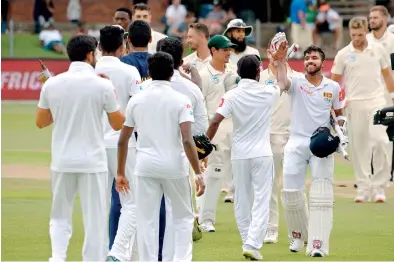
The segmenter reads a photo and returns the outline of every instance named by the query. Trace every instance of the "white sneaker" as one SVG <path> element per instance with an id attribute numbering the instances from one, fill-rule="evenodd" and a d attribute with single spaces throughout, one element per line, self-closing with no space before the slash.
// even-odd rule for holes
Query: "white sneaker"
<path id="1" fill-rule="evenodd" d="M 324 252 L 319 249 L 313 249 L 311 253 L 310 254 L 311 257 L 323 257 L 325 256 Z"/>
<path id="2" fill-rule="evenodd" d="M 224 198 L 224 202 L 227 203 L 234 203 L 234 195 L 230 190 L 228 193 Z"/>
<path id="3" fill-rule="evenodd" d="M 290 247 L 289 248 L 291 252 L 299 252 L 304 246 L 304 242 L 299 238 L 292 238 L 290 243 Z"/>
<path id="4" fill-rule="evenodd" d="M 200 225 L 200 229 L 204 232 L 215 232 L 215 227 L 214 227 L 212 222 L 210 221 L 205 221 L 201 224 Z"/>
<path id="5" fill-rule="evenodd" d="M 258 250 L 243 250 L 243 251 L 242 255 L 247 259 L 253 260 L 255 261 L 259 260 L 263 260 L 263 257 Z"/>
<path id="6" fill-rule="evenodd" d="M 354 200 L 355 203 L 360 203 L 369 202 L 370 200 L 370 198 L 369 193 L 365 192 L 358 192 L 357 195 Z"/>
<path id="7" fill-rule="evenodd" d="M 385 193 L 383 188 L 379 188 L 374 190 L 374 202 L 379 203 L 383 203 L 387 200 L 386 199 Z"/>
<path id="8" fill-rule="evenodd" d="M 278 241 L 278 229 L 275 227 L 269 227 L 266 234 L 264 241 L 264 243 L 271 244 L 277 243 Z"/>

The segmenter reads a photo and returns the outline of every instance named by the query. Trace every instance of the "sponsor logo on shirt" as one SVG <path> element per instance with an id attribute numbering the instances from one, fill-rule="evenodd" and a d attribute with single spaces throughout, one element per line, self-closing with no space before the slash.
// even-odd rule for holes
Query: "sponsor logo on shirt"
<path id="1" fill-rule="evenodd" d="M 189 113 L 192 117 L 193 114 L 193 110 L 192 112 L 191 105 L 189 104 L 187 104 L 186 107 L 189 111 Z"/>
<path id="2" fill-rule="evenodd" d="M 310 96 L 312 95 L 312 91 L 311 91 L 307 89 L 302 86 L 300 86 L 300 90 Z"/>
<path id="3" fill-rule="evenodd" d="M 222 107 L 224 103 L 224 98 L 221 98 L 221 100 L 219 106 L 220 107 Z"/>

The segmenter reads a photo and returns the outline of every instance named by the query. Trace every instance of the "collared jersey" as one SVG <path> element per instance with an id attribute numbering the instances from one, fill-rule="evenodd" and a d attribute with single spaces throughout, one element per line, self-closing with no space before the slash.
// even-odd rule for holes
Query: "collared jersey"
<path id="1" fill-rule="evenodd" d="M 141 77 L 142 82 L 148 79 L 149 79 L 148 68 L 148 63 L 147 61 L 150 55 L 148 52 L 133 52 L 120 58 L 120 61 L 127 64 L 135 67 L 138 71 Z"/>
<path id="2" fill-rule="evenodd" d="M 231 52 L 230 59 L 229 63 L 234 70 L 237 70 L 237 64 L 238 62 L 243 56 L 248 55 L 256 55 L 259 57 L 261 57 L 259 51 L 253 47 L 247 46 L 245 50 L 243 52 L 236 54 L 235 52 Z"/>
<path id="3" fill-rule="evenodd" d="M 324 76 L 321 84 L 317 87 L 313 86 L 306 78 L 305 75 L 296 75 L 291 78 L 291 86 L 288 91 L 291 101 L 291 113 L 290 136 L 298 136 L 310 138 L 315 130 L 320 127 L 330 127 L 330 113 L 331 109 L 337 110 L 343 108 L 344 104 L 341 94 L 341 89 L 338 83 L 325 77 Z"/>
<path id="4" fill-rule="evenodd" d="M 289 134 L 290 119 L 291 105 L 291 101 L 289 95 L 285 92 L 283 92 L 273 108 L 271 124 L 271 134 Z M 260 73 L 260 78 L 259 82 L 264 85 L 273 85 L 271 86 L 277 85 L 276 75 L 275 77 L 271 72 L 268 68 Z M 297 72 L 288 67 L 287 73 L 288 77 L 296 76 L 298 75 L 302 75 L 302 73 Z"/>
<path id="5" fill-rule="evenodd" d="M 381 70 L 389 67 L 390 63 L 389 58 L 382 45 L 368 41 L 368 45 L 362 52 L 355 49 L 351 43 L 339 51 L 335 58 L 331 73 L 339 75 L 344 75 L 344 83 L 346 94 L 347 101 L 371 99 L 384 96 L 384 90 L 385 86 L 382 81 Z"/>
<path id="6" fill-rule="evenodd" d="M 160 40 L 167 37 L 167 36 L 163 34 L 156 31 L 152 30 L 151 37 L 152 35 L 152 39 L 151 43 L 148 44 L 148 51 L 151 55 L 152 54 L 156 53 L 157 43 Z"/>
<path id="7" fill-rule="evenodd" d="M 196 51 L 183 58 L 183 63 L 186 64 L 190 63 L 193 66 L 199 71 L 205 67 L 211 61 L 212 57 L 210 56 L 203 60 L 197 56 L 197 52 Z"/>
<path id="8" fill-rule="evenodd" d="M 92 173 L 105 172 L 108 170 L 104 139 L 104 134 L 102 118 L 103 112 L 110 113 L 117 112 L 120 108 L 115 95 L 115 88 L 110 81 L 97 76 L 92 66 L 83 62 L 72 62 L 68 71 L 48 79 L 43 86 L 40 96 L 38 107 L 44 109 L 50 109 L 53 119 L 53 124 L 52 145 L 51 149 L 52 155 L 51 170 L 59 172 L 84 173 Z"/>
<path id="9" fill-rule="evenodd" d="M 115 88 L 119 105 L 120 105 L 120 110 L 124 113 L 126 109 L 129 98 L 137 93 L 137 87 L 140 83 L 141 79 L 140 75 L 138 71 L 135 67 L 121 62 L 119 58 L 111 56 L 103 56 L 96 64 L 95 69 L 96 73 L 101 74 L 107 75 L 113 84 Z M 117 148 L 120 132 L 112 129 L 108 121 L 108 117 L 105 113 L 103 117 L 105 136 L 104 136 L 106 147 L 109 148 Z M 133 136 L 130 141 L 129 147 L 135 147 L 135 137 Z"/>
<path id="10" fill-rule="evenodd" d="M 205 133 L 208 127 L 208 121 L 207 114 L 205 108 L 205 101 L 202 93 L 198 86 L 189 80 L 181 76 L 178 70 L 174 70 L 174 74 L 170 82 L 173 89 L 186 96 L 190 99 L 193 111 L 194 117 L 194 122 L 192 125 L 192 134 L 197 135 Z M 152 78 L 140 84 L 138 88 L 140 91 L 148 89 L 152 86 Z"/>
<path id="11" fill-rule="evenodd" d="M 237 87 L 226 93 L 222 99 L 217 112 L 226 118 L 232 117 L 233 121 L 233 129 L 231 159 L 247 159 L 268 156 L 272 156 L 272 152 L 270 142 L 270 126 L 272 109 L 279 97 L 280 91 L 278 86 L 274 85 L 264 85 L 254 80 L 246 79 L 241 79 Z"/>
<path id="12" fill-rule="evenodd" d="M 166 81 L 152 81 L 151 86 L 142 92 L 131 98 L 127 106 L 125 126 L 134 127 L 138 127 L 137 153 L 136 158 L 135 175 L 158 178 L 171 179 L 183 177 L 189 175 L 189 163 L 184 150 L 180 128 L 180 124 L 186 122 L 194 122 L 193 112 L 190 99 L 176 91 L 172 88 L 170 82 Z"/>

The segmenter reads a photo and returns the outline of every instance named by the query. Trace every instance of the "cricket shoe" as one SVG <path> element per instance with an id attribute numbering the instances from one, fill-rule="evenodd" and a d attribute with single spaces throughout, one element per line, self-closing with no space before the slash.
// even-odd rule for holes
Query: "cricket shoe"
<path id="1" fill-rule="evenodd" d="M 227 203 L 234 203 L 234 195 L 230 190 L 228 193 L 224 198 L 224 202 Z"/>
<path id="2" fill-rule="evenodd" d="M 278 229 L 275 227 L 269 227 L 267 231 L 266 235 L 264 239 L 264 243 L 269 244 L 273 244 L 278 242 Z"/>
<path id="3" fill-rule="evenodd" d="M 215 232 L 215 227 L 214 227 L 212 222 L 210 221 L 205 221 L 201 224 L 200 225 L 200 229 L 204 232 Z"/>
<path id="4" fill-rule="evenodd" d="M 192 235 L 193 241 L 197 241 L 201 239 L 202 237 L 202 231 L 198 223 L 197 217 L 194 222 L 194 226 L 193 228 Z"/>
<path id="5" fill-rule="evenodd" d="M 116 261 L 120 262 L 120 260 L 113 256 L 108 256 L 106 259 L 106 261 Z"/>
<path id="6" fill-rule="evenodd" d="M 385 193 L 383 188 L 379 188 L 374 190 L 374 202 L 377 203 L 383 203 L 387 200 L 386 199 Z"/>
<path id="7" fill-rule="evenodd" d="M 319 249 L 313 249 L 309 255 L 312 257 L 323 257 L 325 256 L 324 252 Z"/>
<path id="8" fill-rule="evenodd" d="M 254 261 L 259 261 L 263 260 L 263 257 L 258 250 L 243 250 L 243 251 L 242 255 L 247 259 Z"/>
<path id="9" fill-rule="evenodd" d="M 359 192 L 361 193 L 358 193 L 354 200 L 355 203 L 361 203 L 368 202 L 370 201 L 370 197 L 368 193 L 364 192 Z"/>
<path id="10" fill-rule="evenodd" d="M 304 246 L 304 241 L 303 241 L 299 238 L 292 238 L 290 244 L 289 248 L 291 253 L 292 252 L 295 253 L 300 251 Z"/>

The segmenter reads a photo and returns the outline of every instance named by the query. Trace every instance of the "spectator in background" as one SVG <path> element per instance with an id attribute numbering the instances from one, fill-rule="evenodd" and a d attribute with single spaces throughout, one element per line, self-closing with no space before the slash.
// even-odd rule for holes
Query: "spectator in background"
<path id="1" fill-rule="evenodd" d="M 334 10 L 329 5 L 326 0 L 319 0 L 319 12 L 316 18 L 316 28 L 314 32 L 314 38 L 317 38 L 319 33 L 330 32 L 334 34 L 335 48 L 337 50 L 339 50 L 340 46 L 339 45 L 339 40 L 342 20 L 339 14 Z"/>
<path id="2" fill-rule="evenodd" d="M 80 35 L 84 35 L 88 34 L 88 31 L 87 31 L 85 23 L 82 22 L 78 22 L 77 25 L 77 27 L 74 33 L 73 32 L 73 36 Z"/>
<path id="3" fill-rule="evenodd" d="M 133 21 L 140 20 L 147 22 L 150 26 L 151 22 L 151 11 L 149 6 L 145 4 L 141 3 L 134 6 L 132 15 L 132 19 Z M 156 31 L 155 32 L 152 28 L 151 32 L 151 36 L 152 38 L 148 46 L 148 52 L 152 54 L 156 52 L 156 50 L 157 42 L 161 39 L 165 38 L 167 36 Z"/>
<path id="4" fill-rule="evenodd" d="M 35 0 L 34 10 L 33 12 L 33 16 L 35 23 L 35 29 L 34 33 L 38 35 L 41 31 L 41 28 L 47 23 L 53 23 L 53 15 L 55 11 L 55 8 L 52 0 Z"/>
<path id="5" fill-rule="evenodd" d="M 222 9 L 222 5 L 220 4 L 219 0 L 214 0 L 213 4 L 214 6 L 213 10 L 209 13 L 208 12 L 207 18 L 200 22 L 206 23 L 208 27 L 210 32 L 210 35 L 220 34 L 223 30 L 223 26 L 228 22 L 227 15 L 226 11 Z"/>
<path id="6" fill-rule="evenodd" d="M 172 25 L 176 23 L 180 23 L 184 21 L 187 13 L 186 7 L 185 6 L 181 4 L 181 0 L 172 0 L 172 4 L 167 8 L 165 16 L 166 16 L 166 23 L 169 28 L 171 28 Z"/>
<path id="7" fill-rule="evenodd" d="M 307 2 L 310 0 L 292 0 L 290 8 L 291 31 L 291 35 L 292 41 L 300 46 L 300 50 L 296 54 L 296 58 L 303 58 L 303 51 L 309 46 L 313 43 L 312 35 L 312 31 L 306 24 Z"/>
<path id="8" fill-rule="evenodd" d="M 69 2 L 67 8 L 67 17 L 72 23 L 77 24 L 80 22 L 81 16 L 81 7 L 80 0 L 69 0 Z"/>
<path id="9" fill-rule="evenodd" d="M 318 7 L 316 1 L 317 0 L 312 0 L 307 3 L 307 10 L 305 19 L 307 27 L 314 32 L 316 31 L 316 19 L 318 12 Z M 313 34 L 313 44 L 316 45 L 317 45 L 318 40 L 318 36 L 317 34 Z"/>
<path id="10" fill-rule="evenodd" d="M 1 34 L 4 34 L 7 30 L 8 25 L 8 21 L 9 17 L 8 18 L 9 12 L 9 7 L 10 1 L 8 0 L 2 0 L 1 3 Z"/>
<path id="11" fill-rule="evenodd" d="M 47 25 L 46 23 L 44 30 L 41 31 L 39 35 L 40 44 L 45 50 L 54 51 L 61 54 L 66 54 L 66 47 L 61 35 L 60 31 L 56 29 L 54 25 L 52 23 L 48 23 Z"/>
<path id="12" fill-rule="evenodd" d="M 183 40 L 186 35 L 189 25 L 195 22 L 196 18 L 193 12 L 187 12 L 187 13 L 185 21 L 179 24 L 175 24 L 171 27 L 169 31 L 168 36 L 178 38 L 180 41 L 184 41 Z"/>

